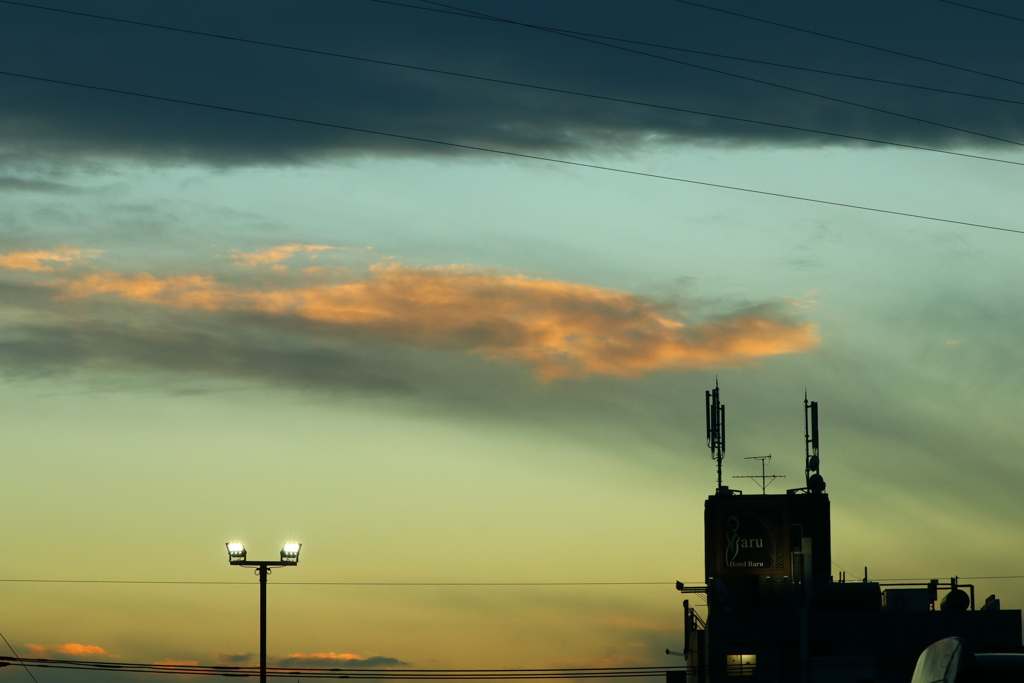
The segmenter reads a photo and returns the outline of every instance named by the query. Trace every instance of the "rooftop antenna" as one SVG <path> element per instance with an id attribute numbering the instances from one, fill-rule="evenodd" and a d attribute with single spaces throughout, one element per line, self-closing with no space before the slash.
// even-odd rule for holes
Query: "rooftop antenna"
<path id="1" fill-rule="evenodd" d="M 805 390 L 804 406 L 805 414 L 805 473 L 807 490 L 814 493 L 822 493 L 825 489 L 825 482 L 819 472 L 820 465 L 819 450 L 818 402 L 814 401 L 808 401 L 806 388 Z"/>
<path id="2" fill-rule="evenodd" d="M 706 408 L 707 440 L 708 446 L 711 450 L 713 459 L 717 461 L 717 493 L 722 493 L 724 489 L 722 482 L 722 463 L 726 447 L 725 434 L 725 406 L 721 404 L 717 376 L 715 389 L 706 392 Z"/>
<path id="3" fill-rule="evenodd" d="M 772 456 L 769 454 L 766 456 L 750 456 L 743 459 L 752 459 L 761 461 L 762 471 L 762 475 L 734 475 L 733 478 L 750 478 L 754 480 L 760 479 L 762 481 L 758 484 L 762 489 L 762 494 L 766 494 L 766 489 L 776 478 L 785 478 L 785 475 L 766 475 L 765 470 L 766 462 L 770 460 Z"/>

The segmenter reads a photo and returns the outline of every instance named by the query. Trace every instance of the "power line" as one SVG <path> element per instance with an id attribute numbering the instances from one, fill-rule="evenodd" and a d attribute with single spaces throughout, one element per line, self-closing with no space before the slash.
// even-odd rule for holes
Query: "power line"
<path id="1" fill-rule="evenodd" d="M 9 0 L 0 0 L 1 3 L 150 28 L 293 51 L 443 75 L 587 98 L 722 119 L 877 144 L 1013 165 L 1024 166 L 1024 162 L 1015 161 L 924 146 L 840 133 L 787 124 L 771 122 L 635 100 L 476 75 L 403 63 L 357 56 L 272 42 L 255 40 L 224 34 L 212 33 L 77 11 L 48 7 Z M 1024 101 L 1000 100 L 1010 103 L 1024 105 Z M 951 91 L 938 91 L 954 94 L 964 94 Z M 691 51 L 684 48 L 668 48 L 685 51 Z M 607 38 L 613 40 L 626 40 L 618 38 Z M 937 89 L 907 85 L 933 90 Z M 972 97 L 986 97 L 980 96 L 965 94 Z"/>
<path id="2" fill-rule="evenodd" d="M 513 85 L 536 88 L 591 97 L 601 96 L 479 76 L 400 63 L 361 57 L 279 43 L 249 39 L 231 35 L 182 28 L 79 11 L 8 0 L 0 0 L 4 4 L 151 28 L 269 47 L 411 69 Z M 869 82 L 1017 105 L 1024 105 L 1024 101 L 884 79 L 854 74 L 738 56 L 601 34 L 590 33 L 571 29 L 560 28 L 556 30 L 572 34 L 725 59 Z M 647 106 L 660 106 L 654 104 L 614 98 L 601 98 Z M 463 16 L 468 16 L 459 12 L 443 12 Z M 689 112 L 712 116 L 717 116 L 703 112 Z"/>
<path id="3" fill-rule="evenodd" d="M 638 586 L 675 585 L 669 581 L 639 582 L 340 582 L 322 581 L 320 582 L 275 582 L 274 585 L 325 586 L 396 586 L 419 587 L 467 587 L 476 586 L 481 587 L 582 586 Z M 171 581 L 155 580 L 105 580 L 83 579 L 0 579 L 0 583 L 82 584 L 129 584 L 154 585 L 253 585 L 251 581 L 197 581 L 175 580 Z"/>
<path id="4" fill-rule="evenodd" d="M 1024 105 L 1024 101 L 923 85 L 810 67 L 707 51 L 665 44 L 594 33 L 559 27 L 545 26 L 529 23 L 509 22 L 537 28 L 541 28 L 575 35 L 614 41 L 706 56 L 819 74 L 928 91 L 952 95 L 1013 104 Z M 458 16 L 496 21 L 504 21 L 500 19 L 491 19 L 488 15 L 480 16 L 465 13 L 472 10 L 450 11 L 423 7 L 387 0 L 370 0 L 387 4 Z M 0 0 L 12 4 L 24 4 L 11 2 L 7 0 Z"/>
<path id="5" fill-rule="evenodd" d="M 649 57 L 739 79 L 806 95 L 817 98 L 909 120 L 1018 146 L 1024 146 L 1021 142 L 923 118 L 803 89 L 690 62 L 589 38 L 555 29 L 511 20 L 430 0 L 419 0 L 424 3 L 460 10 L 460 12 L 446 12 L 458 16 L 479 17 L 538 30 L 631 53 Z M 416 9 L 419 7 L 389 0 L 370 0 L 374 2 Z"/>
<path id="6" fill-rule="evenodd" d="M 752 119 L 595 94 L 424 67 L 295 46 L 169 26 L 77 11 L 55 8 L 8 0 L 0 0 L 0 3 L 182 33 L 232 41 L 421 71 L 596 99 L 767 126 L 878 144 L 886 145 L 1014 165 L 1024 165 L 1020 162 L 884 140 Z M 670 49 L 821 73 L 971 97 L 1024 105 L 1024 101 L 1018 101 L 870 78 L 729 56 L 606 36 L 599 36 L 612 40 L 662 47 Z M 578 35 L 593 36 L 599 35 L 527 24 L 520 24 L 529 27 Z M 952 127 L 957 131 L 977 135 L 1012 144 L 1022 144 L 1015 141 L 991 136 L 966 129 Z M 520 23 L 482 15 L 478 17 L 508 23 Z M 910 117 L 914 120 L 945 127 L 950 127 L 932 121 Z M 867 108 L 896 116 L 904 115 L 876 108 Z M 786 86 L 753 79 L 757 82 L 790 89 Z M 444 12 L 461 16 L 473 16 L 460 12 Z M 795 90 L 802 93 L 825 97 L 808 91 Z M 836 99 L 836 101 L 859 106 L 863 105 Z M 685 62 L 678 62 L 698 68 L 706 68 Z M 747 77 L 721 72 L 741 78 Z"/>
<path id="7" fill-rule="evenodd" d="M 792 30 L 891 54 L 982 76 L 1013 83 L 1020 85 L 1024 85 L 1023 81 L 928 58 L 887 48 L 795 26 L 704 4 L 689 0 L 675 0 L 676 2 L 746 19 Z"/>
<path id="8" fill-rule="evenodd" d="M 666 666 L 522 669 L 374 669 L 286 667 L 267 667 L 267 677 L 288 678 L 331 678 L 449 680 L 497 680 L 631 678 L 663 677 L 669 672 L 703 673 L 707 674 L 729 672 L 729 666 L 711 665 L 692 667 L 684 665 Z M 186 664 L 154 664 L 73 660 L 27 659 L 22 661 L 30 667 L 133 673 L 250 677 L 259 675 L 257 667 L 196 665 Z M 864 666 L 866 660 L 877 664 L 912 663 L 918 656 L 917 655 L 875 657 L 870 655 L 834 657 L 827 661 L 807 662 L 796 664 L 779 663 L 758 665 L 757 670 L 762 673 L 838 670 Z M 0 662 L 12 659 L 0 656 Z"/>
<path id="9" fill-rule="evenodd" d="M 987 580 L 1010 579 L 1024 579 L 1024 575 L 1005 575 L 1003 576 L 958 576 L 957 580 Z M 887 582 L 908 581 L 927 581 L 936 577 L 913 577 L 911 578 L 895 578 L 875 579 L 874 581 L 883 583 Z"/>
<path id="10" fill-rule="evenodd" d="M 994 11 L 950 0 L 939 0 L 940 2 L 961 7 L 979 12 L 997 16 L 1021 22 L 1024 22 L 1024 18 L 1019 17 Z"/>
<path id="11" fill-rule="evenodd" d="M 672 586 L 676 582 L 668 581 L 617 581 L 602 582 L 598 581 L 542 582 L 517 581 L 511 582 L 439 582 L 411 581 L 407 582 L 367 581 L 283 581 L 274 585 L 313 586 L 390 587 L 579 587 L 602 586 Z M 2 578 L 0 583 L 74 584 L 173 585 L 240 585 L 251 586 L 253 582 L 247 581 L 160 580 L 84 579 L 18 579 Z M 959 576 L 958 580 L 981 580 L 1024 579 L 1024 575 L 1005 575 L 1001 576 Z M 936 577 L 905 577 L 895 578 L 873 579 L 877 582 L 918 581 L 927 581 Z M 682 582 L 687 585 L 697 585 L 704 584 L 703 580 Z M 840 565 L 832 563 L 841 570 Z"/>
<path id="12" fill-rule="evenodd" d="M 667 671 L 682 670 L 682 666 L 647 666 L 639 667 L 552 668 L 540 669 L 375 669 L 284 667 L 267 667 L 267 677 L 315 678 L 408 679 L 474 680 L 515 679 L 663 677 Z M 21 659 L 26 667 L 100 671 L 106 672 L 190 675 L 208 675 L 250 677 L 259 675 L 259 668 L 242 666 L 215 666 L 195 664 L 155 664 L 81 660 Z M 0 662 L 12 659 L 0 656 Z"/>
<path id="13" fill-rule="evenodd" d="M 34 683 L 38 683 L 38 682 L 31 670 L 20 657 L 3 634 L 0 632 L 0 636 L 3 640 L 14 656 L 14 659 L 24 667 L 24 669 L 32 679 Z M 7 659 L 9 658 L 3 657 L 2 659 Z"/>
<path id="14" fill-rule="evenodd" d="M 653 179 L 669 181 L 804 202 L 969 227 L 1019 234 L 1024 234 L 1023 230 L 860 205 L 756 189 L 638 171 L 492 148 L 331 123 L 186 100 L 24 74 L 0 70 L 0 75 L 80 88 L 233 113 L 238 113 L 276 120 L 311 125 L 427 144 L 525 159 Z"/>

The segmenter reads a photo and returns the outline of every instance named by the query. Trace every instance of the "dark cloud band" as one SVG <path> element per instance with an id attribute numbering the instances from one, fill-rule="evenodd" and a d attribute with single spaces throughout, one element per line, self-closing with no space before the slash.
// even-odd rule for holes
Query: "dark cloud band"
<path id="1" fill-rule="evenodd" d="M 97 82 L 107 87 L 157 93 L 164 97 L 222 102 L 225 106 L 265 110 L 284 116 L 332 120 L 351 127 L 400 129 L 415 137 L 443 138 L 470 145 L 494 145 L 522 151 L 582 151 L 663 141 L 699 141 L 734 144 L 823 144 L 823 138 L 805 132 L 572 97 L 374 65 L 356 65 L 336 59 L 7 5 L 1 6 L 0 39 L 8 47 L 4 67 L 49 78 Z M 965 130 L 1009 141 L 1024 139 L 1024 126 L 1015 105 L 788 70 L 756 64 L 735 67 L 738 78 L 699 69 L 723 69 L 721 59 L 695 56 L 694 67 L 666 61 L 664 50 L 655 59 L 520 26 L 500 25 L 365 2 L 314 2 L 300 15 L 271 0 L 209 4 L 188 1 L 165 8 L 105 0 L 89 8 L 110 16 L 350 54 L 636 100 L 800 127 L 926 146 L 988 144 Z M 340 154 L 438 154 L 419 145 L 268 121 L 240 121 L 235 115 L 187 111 L 169 104 L 114 101 L 107 95 L 73 92 L 50 85 L 10 83 L 0 97 L 1 145 L 11 149 L 119 155 L 162 162 L 190 160 L 216 164 L 285 163 Z M 1021 99 L 1018 86 L 811 36 L 794 37 L 774 28 L 676 3 L 649 2 L 636 12 L 617 2 L 561 3 L 528 2 L 516 3 L 515 18 L 523 23 L 576 27 L 581 31 L 639 37 L 654 42 L 910 82 L 928 87 L 962 89 L 988 96 Z M 825 8 L 806 1 L 771 9 L 782 21 L 797 21 L 881 44 L 894 43 L 925 56 L 940 50 L 948 61 L 984 67 L 995 63 L 1008 78 L 1021 75 L 1023 65 L 1004 29 L 979 14 L 987 34 L 984 59 L 956 7 L 923 16 L 909 7 L 882 2 Z M 497 2 L 468 2 L 469 10 L 496 14 L 510 9 Z M 742 79 L 771 80 L 789 91 Z M 819 93 L 832 100 L 803 96 L 795 90 Z M 947 128 L 926 125 L 912 119 L 934 120 Z M 65 1 L 55 6 L 72 10 L 80 6 Z M 835 100 L 857 101 L 859 110 Z"/>

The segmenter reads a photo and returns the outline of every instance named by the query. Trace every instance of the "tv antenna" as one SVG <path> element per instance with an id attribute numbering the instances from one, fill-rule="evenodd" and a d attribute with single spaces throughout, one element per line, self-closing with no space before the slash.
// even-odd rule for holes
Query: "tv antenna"
<path id="1" fill-rule="evenodd" d="M 785 478 L 785 475 L 767 475 L 765 472 L 766 462 L 770 460 L 772 456 L 769 454 L 766 456 L 754 456 L 743 458 L 761 461 L 762 471 L 762 475 L 734 475 L 733 478 L 749 478 L 755 481 L 760 478 L 761 482 L 758 484 L 762 489 L 762 494 L 766 494 L 766 489 L 776 478 Z"/>
<path id="2" fill-rule="evenodd" d="M 805 390 L 804 408 L 805 412 L 805 454 L 806 460 L 805 473 L 807 490 L 814 493 L 822 493 L 825 489 L 826 484 L 819 472 L 820 464 L 819 449 L 818 403 L 814 401 L 808 402 L 806 388 Z"/>
<path id="3" fill-rule="evenodd" d="M 706 392 L 706 408 L 707 440 L 708 446 L 711 450 L 713 459 L 717 462 L 717 492 L 723 492 L 722 477 L 722 463 L 726 447 L 725 436 L 725 406 L 721 404 L 717 376 L 715 389 Z"/>

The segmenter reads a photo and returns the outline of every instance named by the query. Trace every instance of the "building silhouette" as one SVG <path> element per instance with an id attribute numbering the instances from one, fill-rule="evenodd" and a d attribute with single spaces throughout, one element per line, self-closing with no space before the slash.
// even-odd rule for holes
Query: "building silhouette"
<path id="1" fill-rule="evenodd" d="M 977 652 L 1021 652 L 1021 610 L 1002 610 L 994 595 L 977 607 L 973 587 L 955 579 L 892 584 L 869 581 L 867 574 L 856 582 L 832 575 L 830 503 L 819 468 L 817 404 L 805 400 L 806 486 L 778 494 L 744 495 L 721 484 L 721 464 L 725 449 L 725 413 L 717 387 L 708 393 L 708 443 L 718 464 L 718 487 L 705 503 L 705 586 L 676 586 L 690 598 L 684 601 L 684 652 L 687 671 L 668 675 L 702 683 L 713 683 L 737 680 L 810 683 L 910 682 L 919 653 L 935 641 L 952 636 L 962 637 Z M 707 618 L 702 620 L 692 600 L 706 597 Z"/>

